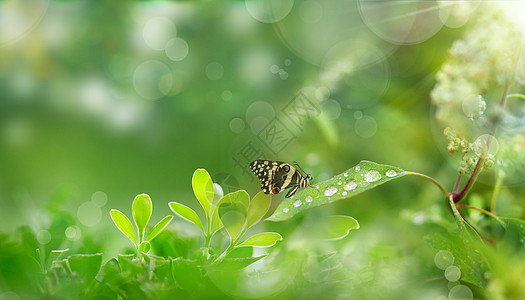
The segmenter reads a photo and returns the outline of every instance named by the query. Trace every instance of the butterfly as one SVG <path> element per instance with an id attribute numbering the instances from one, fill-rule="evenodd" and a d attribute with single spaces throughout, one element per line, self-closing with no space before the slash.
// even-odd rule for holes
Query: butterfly
<path id="1" fill-rule="evenodd" d="M 312 179 L 310 174 L 305 175 L 298 170 L 298 168 L 302 170 L 296 162 L 293 163 L 297 168 L 287 163 L 279 161 L 261 160 L 255 160 L 250 163 L 249 167 L 261 181 L 261 188 L 265 194 L 277 194 L 288 188 L 293 188 L 286 194 L 285 198 L 291 198 L 297 191 L 299 187 L 303 188 L 309 186 L 309 180 Z"/>

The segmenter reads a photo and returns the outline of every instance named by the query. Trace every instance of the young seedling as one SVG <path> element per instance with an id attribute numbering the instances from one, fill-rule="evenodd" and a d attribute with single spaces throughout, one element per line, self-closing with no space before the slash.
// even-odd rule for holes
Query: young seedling
<path id="1" fill-rule="evenodd" d="M 271 201 L 271 196 L 260 192 L 250 201 L 248 193 L 243 190 L 233 192 L 222 197 L 221 193 L 216 197 L 213 187 L 213 183 L 210 176 L 206 170 L 202 169 L 197 169 L 193 175 L 192 182 L 194 193 L 205 213 L 206 220 L 203 224 L 195 211 L 188 207 L 178 202 L 170 202 L 169 207 L 175 214 L 199 227 L 205 239 L 204 246 L 207 252 L 206 259 L 213 263 L 218 263 L 224 260 L 228 254 L 235 248 L 248 246 L 259 247 L 269 247 L 275 245 L 276 242 L 282 240 L 281 234 L 271 232 L 266 232 L 255 235 L 248 239 L 243 240 L 244 235 L 248 229 L 260 221 L 269 209 Z M 211 237 L 224 226 L 230 238 L 230 243 L 228 247 L 222 254 L 217 257 L 212 258 L 209 254 Z M 224 204 L 231 204 L 241 209 L 228 211 L 222 215 L 219 214 L 219 208 Z"/>
<path id="2" fill-rule="evenodd" d="M 173 218 L 173 216 L 166 216 L 154 226 L 147 236 L 145 234 L 147 225 L 150 219 L 152 211 L 152 203 L 148 194 L 141 194 L 136 196 L 132 204 L 132 214 L 136 227 L 136 231 L 131 222 L 121 211 L 114 209 L 110 210 L 110 215 L 115 225 L 134 245 L 137 251 L 137 256 L 143 256 L 140 254 L 148 254 L 151 248 L 150 241 L 158 235 L 165 228 L 166 228 Z"/>

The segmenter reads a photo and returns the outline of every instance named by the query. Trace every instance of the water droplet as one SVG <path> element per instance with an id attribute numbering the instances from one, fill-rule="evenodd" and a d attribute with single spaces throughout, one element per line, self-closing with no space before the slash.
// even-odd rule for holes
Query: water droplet
<path id="1" fill-rule="evenodd" d="M 342 175 L 344 175 L 344 177 L 348 177 L 349 176 L 348 172 L 346 172 Z"/>
<path id="2" fill-rule="evenodd" d="M 360 166 L 356 166 L 355 169 L 356 172 L 360 171 Z"/>
<path id="3" fill-rule="evenodd" d="M 393 177 L 397 175 L 396 171 L 394 170 L 390 170 L 386 172 L 386 176 L 391 177 Z"/>
<path id="4" fill-rule="evenodd" d="M 319 186 L 317 185 L 313 188 L 318 189 L 319 189 Z"/>
<path id="5" fill-rule="evenodd" d="M 298 200 L 294 202 L 293 205 L 295 207 L 300 207 L 302 204 L 301 200 Z"/>
<path id="6" fill-rule="evenodd" d="M 464 285 L 457 285 L 450 289 L 449 294 L 449 299 L 452 300 L 462 299 L 463 300 L 469 300 L 473 299 L 473 293 L 469 287 Z"/>
<path id="7" fill-rule="evenodd" d="M 376 170 L 369 170 L 364 176 L 365 181 L 369 182 L 367 183 L 375 182 L 381 179 L 381 174 Z"/>
<path id="8" fill-rule="evenodd" d="M 350 190 L 354 190 L 357 186 L 357 183 L 353 180 L 344 185 L 344 189 L 348 191 Z"/>
<path id="9" fill-rule="evenodd" d="M 437 252 L 434 258 L 435 265 L 440 269 L 445 270 L 446 268 L 454 263 L 454 257 L 452 253 L 450 251 L 446 250 L 439 250 L 441 251 Z"/>
<path id="10" fill-rule="evenodd" d="M 343 178 L 341 177 L 337 178 L 340 180 Z"/>
<path id="11" fill-rule="evenodd" d="M 310 203 L 312 202 L 313 198 L 311 196 L 307 196 L 305 199 L 305 202 Z"/>
<path id="12" fill-rule="evenodd" d="M 290 199 L 293 199 L 294 197 L 294 195 L 290 196 Z"/>
<path id="13" fill-rule="evenodd" d="M 452 265 L 452 266 L 447 267 L 444 274 L 445 274 L 445 278 L 449 281 L 453 282 L 459 280 L 460 276 L 461 278 L 461 273 L 460 269 L 456 266 Z"/>
<path id="14" fill-rule="evenodd" d="M 340 181 L 339 180 L 338 185 L 341 185 L 343 183 Z"/>
<path id="15" fill-rule="evenodd" d="M 345 191 L 341 193 L 343 194 L 341 195 L 346 196 L 347 194 L 347 192 Z"/>
<path id="16" fill-rule="evenodd" d="M 331 196 L 338 192 L 337 188 L 332 186 L 333 187 L 329 187 L 325 190 L 324 195 L 327 196 Z"/>
<path id="17" fill-rule="evenodd" d="M 289 208 L 283 208 L 283 212 L 286 213 L 290 212 L 289 211 Z"/>

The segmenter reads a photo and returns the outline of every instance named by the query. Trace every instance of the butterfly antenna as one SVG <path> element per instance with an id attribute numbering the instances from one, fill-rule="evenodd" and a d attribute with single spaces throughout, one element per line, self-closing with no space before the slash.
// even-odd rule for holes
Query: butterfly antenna
<path id="1" fill-rule="evenodd" d="M 298 169 L 304 174 L 302 175 L 306 177 L 306 175 L 308 175 L 299 165 L 297 161 L 294 161 L 293 163 L 297 168 Z"/>

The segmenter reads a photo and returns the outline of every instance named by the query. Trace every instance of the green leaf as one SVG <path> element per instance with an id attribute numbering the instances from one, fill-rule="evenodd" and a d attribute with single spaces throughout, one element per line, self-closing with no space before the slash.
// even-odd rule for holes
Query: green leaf
<path id="1" fill-rule="evenodd" d="M 65 249 L 61 250 L 51 250 L 47 259 L 46 262 L 45 270 L 49 270 L 54 262 L 59 260 L 59 259 L 64 256 L 62 255 L 69 251 L 69 249 Z"/>
<path id="2" fill-rule="evenodd" d="M 146 241 L 150 241 L 163 231 L 169 224 L 172 221 L 173 217 L 174 216 L 166 216 L 157 223 L 152 229 L 148 235 L 146 239 Z"/>
<path id="3" fill-rule="evenodd" d="M 205 169 L 198 169 L 193 173 L 192 184 L 194 193 L 204 210 L 207 215 L 209 215 L 212 201 L 213 201 L 214 195 L 213 183 L 209 174 Z"/>
<path id="4" fill-rule="evenodd" d="M 348 216 L 338 215 L 329 216 L 323 226 L 321 233 L 321 238 L 326 239 L 339 239 L 343 238 L 347 236 L 351 230 L 359 229 L 360 227 L 359 223 L 353 218 Z"/>
<path id="5" fill-rule="evenodd" d="M 269 208 L 271 204 L 271 194 L 265 194 L 264 192 L 260 191 L 251 201 L 248 208 L 247 217 L 247 221 L 246 228 L 249 228 L 260 220 L 265 215 Z"/>
<path id="6" fill-rule="evenodd" d="M 203 233 L 204 235 L 204 229 L 200 220 L 196 212 L 194 211 L 190 208 L 180 203 L 176 202 L 170 202 L 169 205 L 170 209 L 176 214 L 182 218 L 188 221 L 193 223 L 199 227 Z"/>
<path id="7" fill-rule="evenodd" d="M 123 213 L 118 210 L 114 209 L 110 210 L 110 215 L 114 223 L 119 230 L 137 247 L 136 236 L 133 226 L 131 222 Z"/>
<path id="8" fill-rule="evenodd" d="M 215 207 L 214 212 L 212 216 L 211 223 L 212 223 L 211 230 L 212 235 L 224 226 L 219 216 L 219 211 L 218 207 Z"/>
<path id="9" fill-rule="evenodd" d="M 135 255 L 120 255 L 117 257 L 118 261 L 121 271 L 125 273 L 136 275 L 144 273 L 145 269 L 145 265 L 141 264 L 139 260 L 134 260 Z"/>
<path id="10" fill-rule="evenodd" d="M 379 164 L 368 161 L 361 161 L 358 165 L 330 179 L 299 190 L 292 198 L 286 198 L 278 207 L 271 217 L 265 219 L 269 221 L 284 221 L 307 209 L 334 202 L 340 200 L 347 199 L 383 184 L 391 180 L 407 175 L 402 169 L 392 166 Z"/>
<path id="11" fill-rule="evenodd" d="M 249 238 L 245 241 L 238 245 L 238 247 L 250 246 L 259 247 L 270 247 L 276 244 L 277 242 L 282 240 L 282 236 L 278 233 L 272 232 L 265 232 L 263 233 L 257 234 Z"/>
<path id="12" fill-rule="evenodd" d="M 221 220 L 224 225 L 224 226 L 230 237 L 232 242 L 236 239 L 243 228 L 246 220 L 244 215 L 237 211 L 233 210 L 227 212 L 223 215 L 221 216 Z"/>
<path id="13" fill-rule="evenodd" d="M 234 258 L 227 258 L 221 261 L 215 268 L 220 271 L 237 271 L 247 267 L 248 266 L 263 258 L 267 256 L 268 255 L 263 255 L 261 256 L 256 257 Z"/>
<path id="14" fill-rule="evenodd" d="M 133 218 L 138 229 L 139 238 L 139 242 L 143 241 L 145 229 L 150 218 L 152 213 L 152 203 L 149 195 L 145 194 L 141 194 L 136 196 L 132 204 L 132 210 Z"/>
<path id="15" fill-rule="evenodd" d="M 69 256 L 67 259 L 69 266 L 72 272 L 76 273 L 76 274 L 85 284 L 89 284 L 90 282 L 94 280 L 100 269 L 102 264 L 102 254 L 100 253 L 98 254 L 76 255 Z"/>
<path id="16" fill-rule="evenodd" d="M 222 198 L 221 198 L 217 204 L 217 207 L 219 207 L 223 204 L 231 203 L 232 204 L 241 204 L 247 210 L 250 204 L 250 199 L 248 193 L 244 190 L 239 190 L 234 192 L 233 192 L 226 195 Z"/>
<path id="17" fill-rule="evenodd" d="M 151 244 L 147 241 L 142 242 L 139 246 L 139 252 L 141 252 L 147 254 L 148 254 L 151 249 Z"/>
<path id="18" fill-rule="evenodd" d="M 479 257 L 478 251 L 474 251 L 465 241 L 456 234 L 456 235 L 437 233 L 432 233 L 424 237 L 424 240 L 433 248 L 437 251 L 446 250 L 453 254 L 453 264 L 457 266 L 461 269 L 462 276 L 461 279 L 466 282 L 468 282 L 482 288 L 486 285 L 486 281 L 483 276 L 487 270 L 487 266 Z"/>

